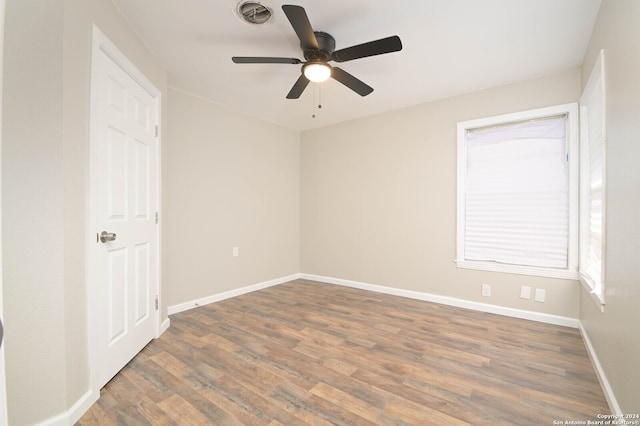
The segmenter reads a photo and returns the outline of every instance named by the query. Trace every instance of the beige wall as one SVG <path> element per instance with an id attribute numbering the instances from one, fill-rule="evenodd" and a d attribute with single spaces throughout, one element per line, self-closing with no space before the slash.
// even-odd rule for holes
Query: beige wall
<path id="1" fill-rule="evenodd" d="M 577 318 L 579 307 L 578 282 L 518 275 L 458 269 L 453 262 L 456 254 L 456 124 L 460 121 L 577 101 L 580 93 L 580 71 L 576 69 L 553 76 L 478 92 L 302 133 L 301 166 L 302 203 L 301 212 L 302 272 L 487 303 L 508 307 Z M 540 303 L 519 298 L 521 284 L 546 290 L 546 303 Z M 492 297 L 481 297 L 480 287 L 484 283 L 492 285 Z"/>
<path id="2" fill-rule="evenodd" d="M 581 291 L 581 320 L 592 343 L 622 412 L 627 413 L 640 413 L 640 275 L 640 137 L 640 41 L 640 3 L 636 0 L 603 0 L 594 31 L 587 51 L 582 72 L 585 85 L 588 79 L 600 49 L 605 49 L 607 101 L 607 117 L 608 143 L 607 150 L 606 255 L 605 291 L 606 303 L 604 315 L 600 312 L 585 290 Z"/>
<path id="3" fill-rule="evenodd" d="M 164 153 L 166 162 L 165 221 L 170 224 L 166 230 L 165 239 L 167 300 L 169 305 L 178 304 L 297 273 L 300 269 L 299 257 L 300 247 L 299 233 L 300 203 L 299 169 L 300 157 L 298 133 L 244 116 L 213 103 L 173 90 L 169 90 L 169 144 Z M 239 247 L 239 257 L 232 257 L 233 246 Z"/>
<path id="4" fill-rule="evenodd" d="M 8 0 L 7 5 L 4 88 L 3 175 L 3 220 L 5 312 L 9 417 L 11 424 L 29 424 L 63 414 L 90 389 L 88 360 L 85 267 L 86 208 L 91 38 L 92 22 L 161 90 L 163 101 L 163 246 L 163 312 L 171 301 L 177 303 L 299 272 L 299 135 L 173 91 L 174 144 L 169 144 L 170 125 L 167 114 L 166 74 L 108 0 Z M 240 246 L 240 257 L 231 258 L 231 246 Z"/>
<path id="5" fill-rule="evenodd" d="M 640 174 L 637 164 L 640 145 L 631 135 L 640 133 L 639 36 L 636 25 L 640 4 L 634 0 L 605 0 L 581 75 L 585 82 L 599 48 L 607 47 L 609 135 L 607 249 L 607 313 L 601 315 L 577 282 L 457 269 L 453 263 L 455 255 L 456 123 L 464 120 L 577 101 L 582 87 L 580 70 L 421 105 L 377 116 L 298 134 L 233 112 L 166 87 L 166 74 L 108 0 L 6 0 L 2 180 L 3 266 L 9 415 L 11 424 L 31 424 L 66 412 L 89 388 L 86 317 L 85 237 L 91 22 L 97 25 L 163 93 L 163 308 L 176 304 L 299 272 L 342 278 L 569 317 L 581 317 L 624 412 L 639 412 L 640 357 L 639 323 L 633 314 L 640 302 L 639 261 Z M 547 290 L 546 304 L 519 299 L 520 284 Z M 493 297 L 480 297 L 480 283 L 493 285 Z M 232 246 L 240 247 L 240 257 L 231 257 Z"/>
<path id="6" fill-rule="evenodd" d="M 8 411 L 10 424 L 26 424 L 66 409 L 66 353 L 64 275 L 64 238 L 63 173 L 62 86 L 63 71 L 62 62 L 62 0 L 48 1 L 8 0 L 6 4 L 3 112 L 2 181 L 3 271 L 6 336 L 5 340 Z M 27 174 L 23 172 L 26 166 L 33 172 Z"/>
<path id="7" fill-rule="evenodd" d="M 89 390 L 85 267 L 85 233 L 89 114 L 89 89 L 92 21 L 96 24 L 166 96 L 166 75 L 127 25 L 109 0 L 8 0 L 6 14 L 2 165 L 3 251 L 8 410 L 10 424 L 30 424 L 63 414 Z"/>

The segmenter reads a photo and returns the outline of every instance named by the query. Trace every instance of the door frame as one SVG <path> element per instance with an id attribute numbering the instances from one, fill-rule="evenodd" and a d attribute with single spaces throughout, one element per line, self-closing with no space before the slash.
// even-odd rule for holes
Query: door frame
<path id="1" fill-rule="evenodd" d="M 101 321 L 97 316 L 99 303 L 98 296 L 98 256 L 99 252 L 96 248 L 96 234 L 97 230 L 93 212 L 96 194 L 95 187 L 95 177 L 92 173 L 92 162 L 97 161 L 94 157 L 98 128 L 95 111 L 97 106 L 93 95 L 96 78 L 97 55 L 104 54 L 116 64 L 154 98 L 156 114 L 152 119 L 157 126 L 157 155 L 156 160 L 157 202 L 156 211 L 161 219 L 160 209 L 162 204 L 161 195 L 162 191 L 161 170 L 161 93 L 146 76 L 139 71 L 136 66 L 93 24 L 92 35 L 91 81 L 90 117 L 89 122 L 89 154 L 87 158 L 88 169 L 87 201 L 88 201 L 86 213 L 87 221 L 86 238 L 87 268 L 86 272 L 87 292 L 87 336 L 89 353 L 90 389 L 93 393 L 94 402 L 99 398 L 100 387 L 98 370 L 101 355 L 97 349 L 99 342 L 96 338 L 101 334 L 96 332 Z M 161 223 L 159 219 L 156 227 L 157 239 L 157 278 L 156 287 L 152 289 L 152 294 L 158 294 L 158 306 L 153 319 L 155 327 L 155 338 L 159 337 L 162 332 L 168 328 L 168 324 L 163 324 L 161 316 L 162 287 L 161 262 Z"/>

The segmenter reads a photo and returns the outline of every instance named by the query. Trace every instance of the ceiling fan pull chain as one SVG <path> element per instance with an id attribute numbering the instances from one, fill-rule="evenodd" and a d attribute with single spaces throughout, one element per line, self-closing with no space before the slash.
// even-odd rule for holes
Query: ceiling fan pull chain
<path id="1" fill-rule="evenodd" d="M 312 118 L 316 119 L 315 109 L 316 111 L 316 100 L 319 88 L 319 83 L 314 83 L 314 86 L 312 100 Z"/>
<path id="2" fill-rule="evenodd" d="M 312 118 L 316 119 L 315 110 L 315 91 L 316 93 L 315 83 L 314 86 L 312 100 Z"/>
<path id="3" fill-rule="evenodd" d="M 316 118 L 316 112 L 315 114 L 316 106 L 318 110 L 322 108 L 322 87 L 320 83 L 315 83 L 314 86 L 314 90 L 312 102 L 312 118 Z M 318 99 L 317 104 L 316 102 L 316 98 Z"/>

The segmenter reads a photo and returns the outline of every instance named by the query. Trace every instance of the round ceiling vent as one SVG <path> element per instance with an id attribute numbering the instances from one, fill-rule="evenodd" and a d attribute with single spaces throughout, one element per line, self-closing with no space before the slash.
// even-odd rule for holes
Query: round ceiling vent
<path id="1" fill-rule="evenodd" d="M 258 25 L 267 23 L 272 19 L 273 13 L 271 8 L 258 1 L 241 1 L 237 7 L 237 14 L 245 22 Z"/>

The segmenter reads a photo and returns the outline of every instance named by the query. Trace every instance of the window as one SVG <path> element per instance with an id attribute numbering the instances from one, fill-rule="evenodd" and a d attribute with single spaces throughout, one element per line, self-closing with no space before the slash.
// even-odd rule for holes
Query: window
<path id="1" fill-rule="evenodd" d="M 595 301 L 603 308 L 604 302 L 604 236 L 605 198 L 606 120 L 604 72 L 604 52 L 601 51 L 587 84 L 580 102 L 581 123 L 580 128 L 581 135 L 580 148 L 581 155 L 580 176 L 581 197 L 580 208 L 580 280 L 587 288 Z"/>
<path id="2" fill-rule="evenodd" d="M 578 241 L 578 143 L 577 104 L 568 104 L 559 106 L 458 123 L 458 212 L 457 267 L 551 277 L 577 279 Z"/>

